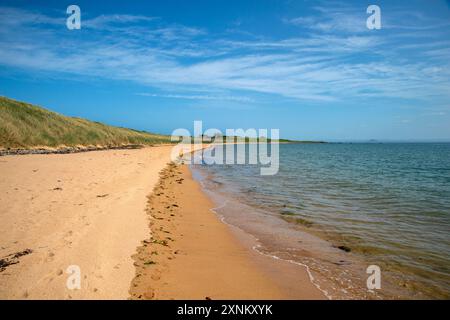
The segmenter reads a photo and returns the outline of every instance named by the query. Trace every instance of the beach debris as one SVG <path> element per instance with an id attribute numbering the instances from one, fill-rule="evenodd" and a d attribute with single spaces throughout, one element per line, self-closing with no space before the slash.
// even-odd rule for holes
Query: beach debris
<path id="1" fill-rule="evenodd" d="M 57 191 L 61 191 L 64 190 L 60 187 L 56 187 L 52 190 Z"/>
<path id="2" fill-rule="evenodd" d="M 351 263 L 351 262 L 343 260 L 339 260 L 338 262 L 334 262 L 332 263 L 339 266 L 350 265 Z"/>
<path id="3" fill-rule="evenodd" d="M 104 194 L 100 195 L 97 195 L 97 198 L 103 198 L 108 196 L 110 194 Z"/>
<path id="4" fill-rule="evenodd" d="M 205 299 L 206 300 L 212 300 L 210 297 L 206 296 Z"/>
<path id="5" fill-rule="evenodd" d="M 19 258 L 25 255 L 27 255 L 33 252 L 31 249 L 26 249 L 24 250 L 7 256 L 1 259 L 0 260 L 0 272 L 5 271 L 8 266 L 19 263 Z"/>
<path id="6" fill-rule="evenodd" d="M 13 149 L 9 148 L 0 150 L 0 156 L 13 155 L 39 154 L 66 154 L 88 152 L 92 151 L 109 150 L 125 150 L 140 149 L 144 147 L 143 145 L 119 145 L 117 146 L 98 146 L 76 147 L 67 147 L 55 149 L 38 148 L 34 149 Z M 92 161 L 92 158 L 87 159 Z M 128 155 L 127 153 L 123 155 Z M 1 162 L 6 162 L 5 160 Z"/>
<path id="7" fill-rule="evenodd" d="M 154 299 L 156 295 L 155 290 L 144 285 L 149 280 L 156 281 L 161 280 L 161 271 L 167 268 L 168 262 L 177 258 L 183 252 L 171 249 L 172 243 L 176 243 L 175 233 L 169 228 L 173 227 L 170 217 L 174 217 L 174 213 L 178 213 L 181 206 L 177 202 L 177 198 L 174 194 L 177 183 L 181 183 L 184 179 L 179 176 L 183 172 L 177 172 L 177 166 L 171 163 L 160 174 L 160 180 L 154 188 L 152 193 L 147 196 L 147 205 L 146 212 L 149 218 L 149 225 L 152 232 L 148 239 L 142 241 L 142 246 L 137 249 L 137 254 L 133 257 L 136 270 L 135 280 L 132 285 L 131 294 L 133 299 Z M 155 246 L 160 244 L 162 247 Z"/>
<path id="8" fill-rule="evenodd" d="M 153 242 L 151 243 L 163 245 L 164 246 L 168 246 L 168 242 L 165 240 L 157 240 L 155 239 L 151 241 Z"/>
<path id="9" fill-rule="evenodd" d="M 343 245 L 339 245 L 341 246 L 337 246 L 337 248 L 343 251 L 347 252 L 351 252 L 351 248 L 347 246 Z"/>

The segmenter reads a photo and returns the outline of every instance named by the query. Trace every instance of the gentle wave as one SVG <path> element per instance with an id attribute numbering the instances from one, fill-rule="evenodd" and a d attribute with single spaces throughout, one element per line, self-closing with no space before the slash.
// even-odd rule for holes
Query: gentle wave
<path id="1" fill-rule="evenodd" d="M 292 144 L 280 146 L 280 170 L 276 176 L 260 176 L 258 165 L 210 165 L 194 166 L 205 179 L 205 187 L 211 192 L 230 200 L 229 205 L 222 208 L 221 212 L 229 222 L 257 236 L 262 243 L 263 253 L 282 257 L 306 264 L 325 282 L 334 279 L 329 286 L 342 298 L 384 297 L 389 298 L 450 298 L 450 144 L 322 144 L 318 145 Z M 365 266 L 370 264 L 379 265 L 383 271 L 385 287 L 375 296 L 364 288 Z M 302 246 L 297 246 L 299 235 L 304 236 L 305 231 L 326 240 L 331 248 L 343 246 L 352 250 L 350 254 L 336 252 L 322 244 L 309 248 L 308 257 L 301 256 Z M 268 226 L 256 228 L 249 219 Z M 276 231 L 278 238 L 271 234 Z"/>

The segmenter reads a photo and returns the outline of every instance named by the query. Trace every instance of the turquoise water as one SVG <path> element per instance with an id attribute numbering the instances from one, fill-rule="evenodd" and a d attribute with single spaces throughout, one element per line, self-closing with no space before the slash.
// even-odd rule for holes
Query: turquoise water
<path id="1" fill-rule="evenodd" d="M 247 210 L 239 209 L 229 220 L 238 225 L 251 209 L 261 213 L 261 218 L 270 215 L 286 222 L 286 227 L 281 224 L 263 231 L 251 227 L 251 223 L 247 223 L 247 231 L 258 233 L 259 240 L 267 237 L 273 243 L 280 240 L 280 247 L 284 246 L 286 252 L 295 250 L 287 244 L 296 239 L 295 230 L 308 232 L 326 240 L 333 248 L 344 245 L 352 251 L 343 255 L 347 261 L 352 256 L 360 263 L 379 265 L 391 290 L 386 296 L 421 298 L 450 298 L 450 143 L 413 143 L 393 144 L 280 144 L 280 169 L 276 176 L 261 176 L 257 165 L 203 165 L 198 168 L 209 181 L 205 186 L 212 192 L 219 193 L 246 206 Z M 266 250 L 283 251 L 270 245 L 267 240 Z M 280 239 L 282 234 L 289 234 L 282 244 Z M 363 278 L 358 282 L 363 286 Z"/>

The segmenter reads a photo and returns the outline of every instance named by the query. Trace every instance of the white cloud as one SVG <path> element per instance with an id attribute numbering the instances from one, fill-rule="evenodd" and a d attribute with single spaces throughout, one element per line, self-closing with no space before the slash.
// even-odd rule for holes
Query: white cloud
<path id="1" fill-rule="evenodd" d="M 233 93 L 246 91 L 292 99 L 329 102 L 346 99 L 387 97 L 409 99 L 449 98 L 450 83 L 449 52 L 438 46 L 427 46 L 422 53 L 424 58 L 434 58 L 432 62 L 421 59 L 410 60 L 400 49 L 397 40 L 371 33 L 340 34 L 324 32 L 329 28 L 322 26 L 320 32 L 299 37 L 280 39 L 267 39 L 253 37 L 245 41 L 237 41 L 232 38 L 219 38 L 201 29 L 178 25 L 169 25 L 154 17 L 125 15 L 98 16 L 85 22 L 91 27 L 75 31 L 68 31 L 63 27 L 65 22 L 40 13 L 0 7 L 0 35 L 0 64 L 54 74 L 65 74 L 131 81 L 176 93 L 166 94 L 166 98 L 252 102 L 247 98 Z M 350 19 L 336 27 L 350 32 Z M 338 14 L 327 14 L 324 20 L 334 22 Z M 186 95 L 182 91 L 205 92 Z M 216 95 L 216 91 L 224 91 L 228 94 Z M 8 29 L 14 22 L 14 33 Z M 300 18 L 297 23 L 306 22 Z"/>
<path id="2" fill-rule="evenodd" d="M 254 102 L 254 99 L 248 97 L 242 96 L 238 96 L 222 95 L 218 96 L 208 95 L 199 95 L 165 94 L 143 93 L 137 93 L 137 95 L 151 97 L 167 98 L 176 99 L 199 100 L 217 100 L 224 101 L 247 102 Z"/>
<path id="3" fill-rule="evenodd" d="M 156 17 L 151 17 L 140 15 L 115 14 L 114 14 L 110 15 L 101 15 L 91 19 L 83 19 L 82 27 L 92 28 L 99 29 L 110 29 L 108 30 L 114 29 L 114 26 L 119 26 L 124 24 L 128 24 L 153 21 L 157 19 Z"/>
<path id="4" fill-rule="evenodd" d="M 10 31 L 15 30 L 11 28 L 20 27 L 28 25 L 50 25 L 54 26 L 59 25 L 63 25 L 67 19 L 64 16 L 60 18 L 51 17 L 37 12 L 20 9 L 9 7 L 0 7 L 0 21 L 3 28 L 10 28 L 2 31 Z"/>
<path id="5" fill-rule="evenodd" d="M 313 16 L 301 16 L 289 19 L 283 19 L 284 22 L 290 24 L 326 33 L 331 32 L 337 32 L 354 33 L 367 32 L 366 22 L 367 16 L 365 11 L 360 8 L 360 10 L 338 7 L 327 7 L 315 6 L 315 11 L 320 13 Z"/>

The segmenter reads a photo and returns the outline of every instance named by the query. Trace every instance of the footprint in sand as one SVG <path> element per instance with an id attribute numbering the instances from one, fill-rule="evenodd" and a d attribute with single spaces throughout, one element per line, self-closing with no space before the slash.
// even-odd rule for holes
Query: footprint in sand
<path id="1" fill-rule="evenodd" d="M 155 269 L 157 270 L 154 270 L 152 276 L 151 274 L 151 279 L 156 281 L 159 280 L 160 280 L 162 272 L 161 274 L 161 271 L 159 269 Z"/>
<path id="2" fill-rule="evenodd" d="M 148 288 L 144 294 L 144 298 L 147 299 L 153 299 L 155 297 L 155 293 L 153 289 L 149 288 Z"/>
<path id="3" fill-rule="evenodd" d="M 159 276 L 161 275 L 155 274 L 151 276 L 151 279 L 157 281 L 158 279 L 159 281 L 161 277 Z"/>
<path id="4" fill-rule="evenodd" d="M 50 262 L 54 260 L 55 253 L 54 255 L 54 253 L 50 251 L 50 252 L 47 253 L 47 257 L 45 258 L 45 262 Z"/>

